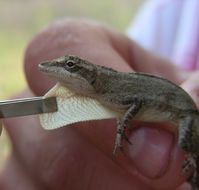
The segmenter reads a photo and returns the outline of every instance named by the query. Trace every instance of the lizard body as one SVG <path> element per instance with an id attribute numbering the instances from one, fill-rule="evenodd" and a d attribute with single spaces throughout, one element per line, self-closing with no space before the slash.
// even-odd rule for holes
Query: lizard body
<path id="1" fill-rule="evenodd" d="M 117 133 L 114 152 L 118 147 L 122 148 L 121 141 L 125 136 L 125 130 L 132 119 L 150 122 L 172 122 L 178 126 L 179 134 L 179 146 L 188 153 L 188 155 L 183 166 L 183 171 L 187 171 L 191 167 L 196 167 L 196 158 L 198 158 L 199 152 L 199 112 L 195 104 L 191 98 L 183 89 L 166 79 L 148 74 L 140 73 L 129 73 L 119 72 L 112 69 L 97 65 L 95 65 L 87 61 L 75 56 L 64 56 L 53 60 L 44 62 L 39 65 L 39 69 L 49 75 L 57 79 L 60 83 L 78 94 L 96 99 L 102 104 L 120 113 L 118 120 Z M 194 173 L 194 178 L 196 178 L 198 174 Z"/>

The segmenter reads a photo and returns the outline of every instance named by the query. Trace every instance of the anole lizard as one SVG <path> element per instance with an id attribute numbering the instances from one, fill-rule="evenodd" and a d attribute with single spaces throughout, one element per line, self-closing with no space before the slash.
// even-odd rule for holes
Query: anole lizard
<path id="1" fill-rule="evenodd" d="M 199 112 L 195 104 L 191 98 L 183 89 L 164 78 L 142 73 L 129 73 L 119 72 L 109 68 L 93 64 L 76 56 L 65 56 L 39 64 L 39 70 L 57 79 L 60 83 L 76 93 L 85 96 L 98 100 L 102 104 L 107 107 L 121 113 L 118 119 L 117 132 L 114 151 L 118 148 L 122 149 L 121 140 L 126 137 L 125 132 L 126 128 L 130 125 L 130 120 L 139 120 L 149 122 L 172 122 L 178 127 L 179 133 L 179 145 L 188 154 L 183 165 L 183 172 L 188 171 L 191 167 L 196 168 L 191 180 L 193 185 L 193 189 L 196 188 L 196 179 L 198 178 L 196 162 L 199 154 Z"/>

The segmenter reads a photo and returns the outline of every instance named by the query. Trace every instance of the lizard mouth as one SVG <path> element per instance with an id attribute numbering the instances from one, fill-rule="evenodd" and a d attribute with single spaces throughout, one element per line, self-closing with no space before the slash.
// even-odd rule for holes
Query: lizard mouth
<path id="1" fill-rule="evenodd" d="M 59 68 L 55 62 L 45 61 L 46 62 L 41 62 L 38 66 L 39 71 L 43 72 L 46 75 L 50 76 L 59 81 L 63 81 L 64 84 L 71 84 L 71 80 L 69 80 L 66 78 L 70 76 L 65 73 L 63 73 L 63 70 L 60 66 Z"/>
<path id="2" fill-rule="evenodd" d="M 40 63 L 38 66 L 39 70 L 43 72 L 47 72 L 47 73 L 51 71 L 53 71 L 53 66 L 55 66 L 51 64 L 53 63 L 47 61 Z"/>
<path id="3" fill-rule="evenodd" d="M 42 70 L 47 67 L 49 67 L 49 62 L 45 61 L 47 62 L 41 62 L 38 66 L 40 70 Z"/>

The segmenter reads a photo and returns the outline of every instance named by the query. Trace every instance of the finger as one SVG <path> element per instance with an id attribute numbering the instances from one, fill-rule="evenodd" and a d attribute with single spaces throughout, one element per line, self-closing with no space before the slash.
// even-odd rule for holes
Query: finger
<path id="1" fill-rule="evenodd" d="M 128 51 L 130 40 L 124 36 L 116 32 L 113 35 L 117 36 L 118 41 L 116 42 L 112 40 L 117 38 L 110 39 L 110 31 L 108 31 L 103 27 L 88 23 L 80 22 L 68 21 L 54 24 L 45 30 L 36 37 L 28 47 L 26 57 L 26 72 L 29 83 L 34 92 L 39 93 L 43 93 L 52 83 L 37 71 L 37 64 L 44 59 L 49 59 L 66 54 L 75 54 L 87 59 L 97 64 L 106 65 L 122 71 L 129 71 L 132 69 L 129 63 Z M 162 148 L 167 150 L 161 155 L 171 155 L 165 157 L 169 158 L 161 163 L 158 152 L 151 147 L 148 155 L 150 160 L 153 160 L 154 163 L 158 163 L 158 165 L 153 165 L 158 167 L 156 174 L 149 174 L 153 171 L 153 167 L 143 175 L 150 180 L 147 182 L 152 186 L 162 189 L 163 183 L 165 188 L 170 189 L 181 183 L 184 178 L 181 174 L 181 162 L 183 158 L 181 153 L 176 145 L 176 141 L 174 142 L 175 146 L 171 148 L 169 144 L 172 138 L 164 130 L 160 132 L 165 139 L 163 142 L 160 138 L 154 144 L 162 144 Z M 107 141 L 113 142 L 113 126 L 112 124 L 106 129 L 105 123 L 99 124 L 102 131 L 107 131 L 107 135 L 98 133 L 100 129 L 94 128 L 95 132 L 91 132 L 90 130 L 82 130 L 82 134 L 86 135 L 86 137 L 92 140 L 94 138 L 99 139 L 96 144 L 99 146 L 103 142 L 108 143 Z M 125 170 L 135 171 L 135 167 L 127 162 L 121 158 L 120 164 L 126 165 Z M 143 145 L 152 145 L 151 138 L 147 138 Z M 161 176 L 159 176 L 160 170 L 165 167 L 165 162 L 169 163 Z M 137 158 L 130 157 L 131 163 L 136 163 Z M 40 82 L 32 80 L 36 77 Z M 107 150 L 105 149 L 103 144 L 103 151 Z M 166 181 L 170 181 L 171 183 L 165 183 Z M 104 142 L 103 139 L 109 139 Z M 159 179 L 150 179 L 155 177 Z M 144 166 L 148 167 L 149 163 Z M 146 131 L 145 127 L 142 131 Z M 141 148 L 138 152 L 142 152 Z M 101 128 L 103 124 L 105 126 Z M 144 171 L 143 167 L 141 171 Z M 93 133 L 95 134 L 92 138 Z"/>
<path id="2" fill-rule="evenodd" d="M 129 145 L 128 143 L 124 144 L 124 154 L 119 153 L 114 157 L 114 161 L 126 170 L 130 172 L 132 176 L 138 176 L 143 182 L 156 189 L 172 189 L 176 187 L 184 181 L 187 176 L 182 174 L 182 164 L 184 159 L 183 152 L 179 148 L 176 137 L 171 133 L 173 132 L 168 132 L 168 126 L 163 126 L 152 124 L 139 124 L 134 131 L 130 134 L 129 139 L 133 145 Z M 83 127 L 80 126 L 78 129 L 94 144 L 98 147 L 104 152 L 111 158 L 114 145 L 115 134 L 116 128 L 115 130 L 116 122 L 113 127 L 110 122 L 105 122 L 87 123 L 87 125 Z"/>
<path id="3" fill-rule="evenodd" d="M 181 84 L 181 87 L 187 92 L 188 92 L 193 99 L 197 106 L 199 107 L 199 87 L 198 82 L 197 82 L 199 77 L 199 73 L 197 72 L 195 73 L 191 73 L 189 78 Z"/>
<path id="4" fill-rule="evenodd" d="M 24 170 L 21 163 L 12 155 L 8 160 L 5 165 L 3 169 L 1 170 L 0 179 L 0 189 L 3 190 L 41 190 L 45 188 L 40 185 L 38 185 L 38 183 L 32 181 L 34 181 L 28 173 L 28 172 Z"/>
<path id="5" fill-rule="evenodd" d="M 47 59 L 57 58 L 57 57 L 70 54 L 77 55 L 83 58 L 87 59 L 96 64 L 108 66 L 121 71 L 132 71 L 133 68 L 139 71 L 151 73 L 163 76 L 169 78 L 177 83 L 180 83 L 187 78 L 187 74 L 171 64 L 168 60 L 160 58 L 143 49 L 124 35 L 100 24 L 85 21 L 69 20 L 64 21 L 60 21 L 52 24 L 41 32 L 32 40 L 27 49 L 25 59 L 25 68 L 27 79 L 33 91 L 37 94 L 42 94 L 55 83 L 38 71 L 38 63 Z"/>

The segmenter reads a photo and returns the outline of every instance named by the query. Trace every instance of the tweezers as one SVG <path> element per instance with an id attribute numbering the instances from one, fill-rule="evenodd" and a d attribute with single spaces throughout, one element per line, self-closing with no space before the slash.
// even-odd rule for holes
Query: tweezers
<path id="1" fill-rule="evenodd" d="M 41 97 L 33 97 L 31 98 L 27 98 L 10 100 L 0 101 L 0 118 L 4 118 L 13 117 L 23 116 L 39 114 L 45 113 L 56 112 L 57 110 L 57 104 L 56 97 L 47 97 L 49 98 Z"/>

